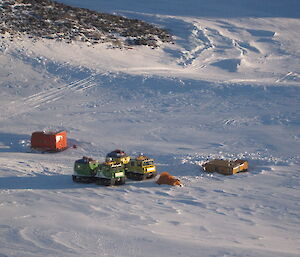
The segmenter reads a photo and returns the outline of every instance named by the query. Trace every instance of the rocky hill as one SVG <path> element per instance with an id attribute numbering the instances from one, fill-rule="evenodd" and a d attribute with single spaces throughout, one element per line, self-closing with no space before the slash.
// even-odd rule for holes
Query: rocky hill
<path id="1" fill-rule="evenodd" d="M 93 44 L 109 42 L 118 47 L 122 47 L 127 45 L 145 45 L 153 47 L 157 47 L 162 42 L 172 42 L 172 36 L 165 30 L 143 21 L 105 13 L 101 13 L 86 9 L 73 7 L 53 1 L 47 0 L 0 0 L 0 34 L 4 37 L 14 37 L 18 35 L 24 34 L 32 38 L 45 38 L 63 41 L 69 43 L 73 41 L 84 41 Z"/>

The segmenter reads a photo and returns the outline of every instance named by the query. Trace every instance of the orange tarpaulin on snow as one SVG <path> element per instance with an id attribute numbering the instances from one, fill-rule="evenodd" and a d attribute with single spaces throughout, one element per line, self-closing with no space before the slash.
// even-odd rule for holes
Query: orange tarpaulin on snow
<path id="1" fill-rule="evenodd" d="M 175 185 L 182 186 L 182 185 L 179 179 L 177 179 L 173 176 L 171 175 L 167 172 L 163 172 L 163 174 L 162 172 L 159 178 L 156 182 L 156 183 L 160 185 L 163 184 L 175 186 Z"/>

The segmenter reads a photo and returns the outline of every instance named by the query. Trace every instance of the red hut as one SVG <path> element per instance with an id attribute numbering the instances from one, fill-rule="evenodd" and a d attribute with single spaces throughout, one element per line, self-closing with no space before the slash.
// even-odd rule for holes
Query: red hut
<path id="1" fill-rule="evenodd" d="M 61 151 L 67 148 L 67 135 L 66 131 L 53 132 L 49 132 L 41 131 L 43 132 L 37 131 L 39 132 L 33 132 L 31 138 L 31 147 L 38 150 L 47 151 Z"/>

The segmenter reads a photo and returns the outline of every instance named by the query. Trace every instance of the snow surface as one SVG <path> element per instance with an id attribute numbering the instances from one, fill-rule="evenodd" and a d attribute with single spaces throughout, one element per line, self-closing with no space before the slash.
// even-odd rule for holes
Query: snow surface
<path id="1" fill-rule="evenodd" d="M 299 1 L 223 1 L 219 0 L 209 1 L 192 0 L 184 1 L 91 1 L 63 0 L 64 3 L 141 19 L 169 29 L 175 36 L 175 45 L 164 45 L 160 48 L 134 47 L 128 50 L 112 48 L 108 45 L 89 46 L 79 43 L 65 44 L 43 39 L 34 43 L 25 37 L 12 40 L 6 37 L 0 40 L 0 164 L 0 256 L 123 256 L 219 256 L 300 256 L 300 232 L 299 176 L 300 166 L 300 38 Z M 179 178 L 185 187 L 157 186 L 154 179 L 140 182 L 128 180 L 123 187 L 103 187 L 92 184 L 74 184 L 71 179 L 73 163 L 84 155 L 103 160 L 106 153 L 119 147 L 132 156 L 141 152 L 155 158 L 159 172 L 167 171 Z M 69 136 L 69 142 L 78 146 L 56 154 L 32 152 L 29 147 L 31 132 L 45 129 L 67 129 Z M 250 165 L 249 172 L 230 176 L 203 173 L 201 163 L 213 158 L 246 158 Z"/>

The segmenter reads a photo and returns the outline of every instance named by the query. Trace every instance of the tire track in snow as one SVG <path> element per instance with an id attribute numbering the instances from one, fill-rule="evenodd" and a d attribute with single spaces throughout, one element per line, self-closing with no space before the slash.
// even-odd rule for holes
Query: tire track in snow
<path id="1" fill-rule="evenodd" d="M 178 64 L 185 67 L 193 65 L 196 60 L 201 60 L 202 65 L 200 65 L 200 68 L 203 68 L 210 64 L 216 63 L 217 65 L 219 61 L 228 60 L 229 64 L 238 66 L 243 58 L 248 54 L 260 54 L 260 50 L 246 42 L 235 39 L 235 34 L 232 33 L 214 25 L 207 24 L 204 28 L 202 23 L 194 22 L 190 24 L 191 29 L 190 34 L 187 40 L 189 41 L 189 46 L 185 48 L 185 50 L 181 51 L 181 56 L 178 60 Z M 219 66 L 222 68 L 222 64 L 216 66 Z M 240 31 L 240 28 L 236 29 Z"/>
<path id="2" fill-rule="evenodd" d="M 25 228 L 20 229 L 18 232 L 20 239 L 24 244 L 28 244 L 39 250 L 40 252 L 44 252 L 55 255 L 61 251 L 62 252 L 70 253 L 74 253 L 73 249 L 59 242 L 53 238 L 57 233 L 56 231 L 47 231 L 46 233 L 40 229 L 36 228 L 25 227 Z"/>
<path id="3" fill-rule="evenodd" d="M 32 98 L 25 102 L 32 104 L 30 103 L 36 104 L 36 105 L 32 107 L 36 108 L 42 105 L 56 101 L 62 98 L 65 94 L 63 94 L 66 90 L 77 91 L 79 92 L 91 87 L 91 85 L 90 85 L 93 81 L 93 79 L 85 81 L 81 81 L 80 83 L 72 83 L 70 84 L 65 87 L 56 89 L 54 91 L 50 92 L 45 92 L 41 95 Z M 93 82 L 92 86 L 96 85 Z"/>
<path id="4" fill-rule="evenodd" d="M 299 74 L 295 72 L 288 72 L 287 74 L 282 77 L 281 77 L 274 82 L 278 83 L 290 80 L 300 80 L 300 74 Z"/>
<path id="5" fill-rule="evenodd" d="M 4 120 L 30 111 L 44 105 L 57 101 L 65 96 L 70 92 L 82 92 L 86 90 L 96 86 L 97 84 L 95 81 L 95 76 L 92 75 L 88 77 L 80 80 L 78 80 L 65 85 L 37 93 L 17 101 L 14 101 L 7 105 L 2 107 L 0 110 L 1 115 L 0 116 L 0 120 Z"/>

